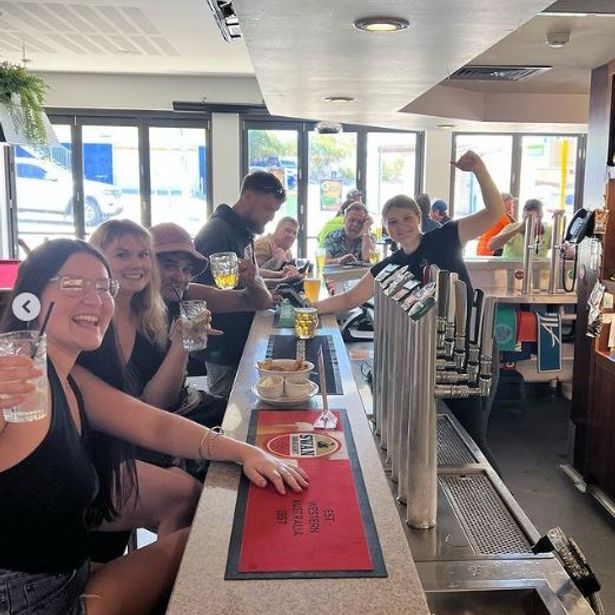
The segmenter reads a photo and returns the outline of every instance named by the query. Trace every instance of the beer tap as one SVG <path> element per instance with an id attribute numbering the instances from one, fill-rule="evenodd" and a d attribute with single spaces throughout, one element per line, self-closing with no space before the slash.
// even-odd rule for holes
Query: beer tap
<path id="1" fill-rule="evenodd" d="M 438 270 L 438 305 L 437 328 L 437 345 L 436 350 L 438 359 L 444 357 L 445 353 L 445 338 L 447 327 L 447 318 L 450 286 L 449 281 L 450 273 L 445 270 Z"/>
<path id="2" fill-rule="evenodd" d="M 466 336 L 467 314 L 467 285 L 461 280 L 454 281 L 455 297 L 455 326 L 456 330 L 455 337 L 455 347 L 454 352 L 455 366 L 457 371 L 461 372 L 465 369 L 466 353 Z"/>
<path id="3" fill-rule="evenodd" d="M 473 296 L 470 324 L 470 337 L 468 347 L 468 354 L 467 369 L 469 376 L 469 383 L 473 385 L 477 385 L 480 368 L 480 342 L 482 331 L 484 292 L 480 289 L 475 289 Z"/>
<path id="4" fill-rule="evenodd" d="M 455 338 L 455 312 L 456 308 L 455 287 L 455 283 L 458 279 L 458 274 L 453 272 L 448 275 L 449 286 L 447 296 L 448 296 L 447 307 L 447 314 L 446 331 L 444 345 L 444 354 L 447 360 L 453 360 L 454 356 Z"/>

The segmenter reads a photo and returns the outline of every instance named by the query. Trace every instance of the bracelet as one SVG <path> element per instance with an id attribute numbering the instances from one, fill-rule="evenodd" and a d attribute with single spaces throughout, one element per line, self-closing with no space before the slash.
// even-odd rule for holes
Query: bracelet
<path id="1" fill-rule="evenodd" d="M 208 441 L 207 450 L 208 459 L 213 460 L 213 452 L 214 446 L 219 437 L 224 435 L 224 431 L 221 426 L 216 426 L 211 429 L 209 433 L 210 433 L 210 437 Z"/>
<path id="2" fill-rule="evenodd" d="M 220 436 L 224 435 L 224 431 L 221 426 L 217 426 L 210 429 L 205 430 L 199 444 L 198 451 L 199 458 L 203 460 L 209 460 L 213 459 L 213 451 L 214 445 L 216 441 Z M 207 456 L 204 455 L 202 450 L 203 446 L 207 440 Z"/>

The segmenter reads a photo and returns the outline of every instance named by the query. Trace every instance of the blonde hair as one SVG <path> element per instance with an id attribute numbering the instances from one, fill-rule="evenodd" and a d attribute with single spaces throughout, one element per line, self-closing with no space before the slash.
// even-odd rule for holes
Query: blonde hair
<path id="1" fill-rule="evenodd" d="M 152 236 L 144 227 L 128 219 L 117 220 L 113 219 L 103 223 L 96 228 L 88 242 L 105 253 L 109 246 L 121 237 L 131 236 L 143 241 L 149 253 L 151 261 L 151 275 L 150 280 L 146 287 L 132 297 L 130 308 L 136 320 L 138 330 L 146 335 L 161 347 L 165 347 L 168 336 L 168 329 L 167 310 L 160 291 L 160 275 L 154 250 Z"/>

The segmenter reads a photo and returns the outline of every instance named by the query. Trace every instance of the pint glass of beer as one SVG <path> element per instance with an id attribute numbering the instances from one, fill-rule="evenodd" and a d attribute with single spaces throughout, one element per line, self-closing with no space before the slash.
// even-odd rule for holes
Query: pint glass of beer
<path id="1" fill-rule="evenodd" d="M 317 308 L 295 308 L 295 330 L 296 336 L 300 339 L 310 339 L 314 338 L 319 320 Z"/>

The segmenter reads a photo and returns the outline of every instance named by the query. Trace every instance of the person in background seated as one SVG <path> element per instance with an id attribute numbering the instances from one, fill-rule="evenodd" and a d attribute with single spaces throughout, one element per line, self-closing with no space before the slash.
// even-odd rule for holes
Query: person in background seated
<path id="1" fill-rule="evenodd" d="M 514 222 L 509 224 L 502 229 L 499 234 L 493 237 L 488 243 L 488 248 L 494 251 L 503 248 L 503 256 L 510 258 L 523 259 L 525 246 L 525 226 L 527 217 L 532 215 L 537 217 L 536 231 L 537 235 L 537 248 L 535 255 L 539 258 L 547 258 L 551 245 L 551 240 L 552 230 L 551 225 L 543 223 L 543 203 L 537 199 L 529 199 L 524 205 L 522 215 L 522 220 L 518 223 Z"/>
<path id="2" fill-rule="evenodd" d="M 327 235 L 332 231 L 340 229 L 344 227 L 344 214 L 349 205 L 355 202 L 363 202 L 363 193 L 357 189 L 353 189 L 348 192 L 344 201 L 338 209 L 334 217 L 328 220 L 323 226 L 317 235 L 319 248 L 324 248 Z"/>
<path id="3" fill-rule="evenodd" d="M 347 264 L 359 261 L 369 262 L 371 254 L 375 252 L 375 237 L 370 231 L 373 221 L 365 205 L 357 202 L 349 205 L 344 214 L 344 228 L 333 231 L 327 235 L 325 243 L 326 256 L 325 264 Z"/>
<path id="4" fill-rule="evenodd" d="M 503 215 L 504 209 L 498 190 L 480 157 L 472 151 L 467 151 L 454 165 L 461 170 L 474 173 L 482 192 L 485 209 L 457 221 L 453 221 L 425 235 L 421 231 L 421 211 L 413 198 L 403 195 L 395 196 L 387 201 L 382 210 L 383 224 L 389 236 L 400 245 L 400 249 L 371 268 L 356 285 L 348 291 L 325 299 L 315 304 L 320 313 L 344 313 L 362 304 L 374 294 L 374 280 L 380 271 L 390 263 L 407 265 L 417 279 L 422 279 L 424 267 L 433 264 L 449 271 L 456 272 L 467 285 L 470 297 L 472 286 L 462 256 L 463 245 L 481 234 Z"/>
<path id="5" fill-rule="evenodd" d="M 441 227 L 441 224 L 431 218 L 431 201 L 429 195 L 425 193 L 416 196 L 415 200 L 421 211 L 421 230 L 423 234 L 427 233 Z"/>
<path id="6" fill-rule="evenodd" d="M 488 245 L 491 238 L 499 234 L 507 225 L 515 222 L 514 214 L 517 198 L 512 196 L 510 193 L 502 192 L 501 195 L 506 213 L 490 228 L 480 236 L 477 247 L 476 254 L 479 256 L 502 256 L 502 248 L 495 251 L 489 249 Z"/>
<path id="7" fill-rule="evenodd" d="M 244 474 L 259 488 L 271 481 L 280 495 L 288 487 L 297 493 L 308 487 L 307 476 L 301 469 L 285 463 L 258 448 L 221 435 L 181 417 L 157 409 L 118 390 L 77 364 L 81 353 L 106 345 L 106 377 L 115 378 L 121 369 L 112 322 L 117 287 L 105 258 L 94 248 L 79 240 L 55 239 L 40 246 L 22 263 L 11 299 L 25 291 L 40 297 L 42 318 L 52 309 L 46 328 L 48 364 L 47 387 L 49 395 L 46 418 L 14 424 L 0 415 L 0 537 L 0 575 L 4 612 L 55 615 L 138 615 L 164 612 L 188 536 L 188 528 L 168 531 L 152 544 L 95 569 L 90 569 L 87 540 L 89 529 L 102 519 L 112 526 L 120 508 L 141 495 L 129 443 L 171 455 L 197 459 L 208 458 L 242 464 Z M 0 355 L 0 410 L 18 406 L 35 390 L 31 380 L 42 375 L 28 356 Z M 24 324 L 7 311 L 1 329 L 5 331 L 23 330 Z M 41 326 L 40 320 L 32 323 L 33 329 Z"/>
<path id="8" fill-rule="evenodd" d="M 442 225 L 443 225 L 451 221 L 451 218 L 447 215 L 448 210 L 448 206 L 446 202 L 440 199 L 433 201 L 431 206 L 430 215 L 431 218 Z"/>
<path id="9" fill-rule="evenodd" d="M 265 225 L 272 221 L 286 199 L 286 191 L 277 177 L 270 173 L 258 171 L 248 175 L 243 179 L 239 200 L 231 207 L 225 204 L 220 205 L 204 227 L 200 230 L 195 239 L 195 248 L 206 257 L 213 253 L 225 251 L 233 251 L 241 258 L 252 260 L 254 256 L 252 249 L 254 235 L 263 233 Z M 211 324 L 217 329 L 224 331 L 224 336 L 211 339 L 205 352 L 209 392 L 228 398 L 251 326 L 254 313 L 248 309 L 236 312 L 215 315 Z M 210 268 L 198 277 L 198 282 L 210 285 L 215 284 Z"/>
<path id="10" fill-rule="evenodd" d="M 300 281 L 304 278 L 293 264 L 294 260 L 291 249 L 296 240 L 300 224 L 293 217 L 283 217 L 278 223 L 274 232 L 260 237 L 254 242 L 255 256 L 260 275 L 266 280 L 275 280 L 277 284 L 284 280 Z"/>

